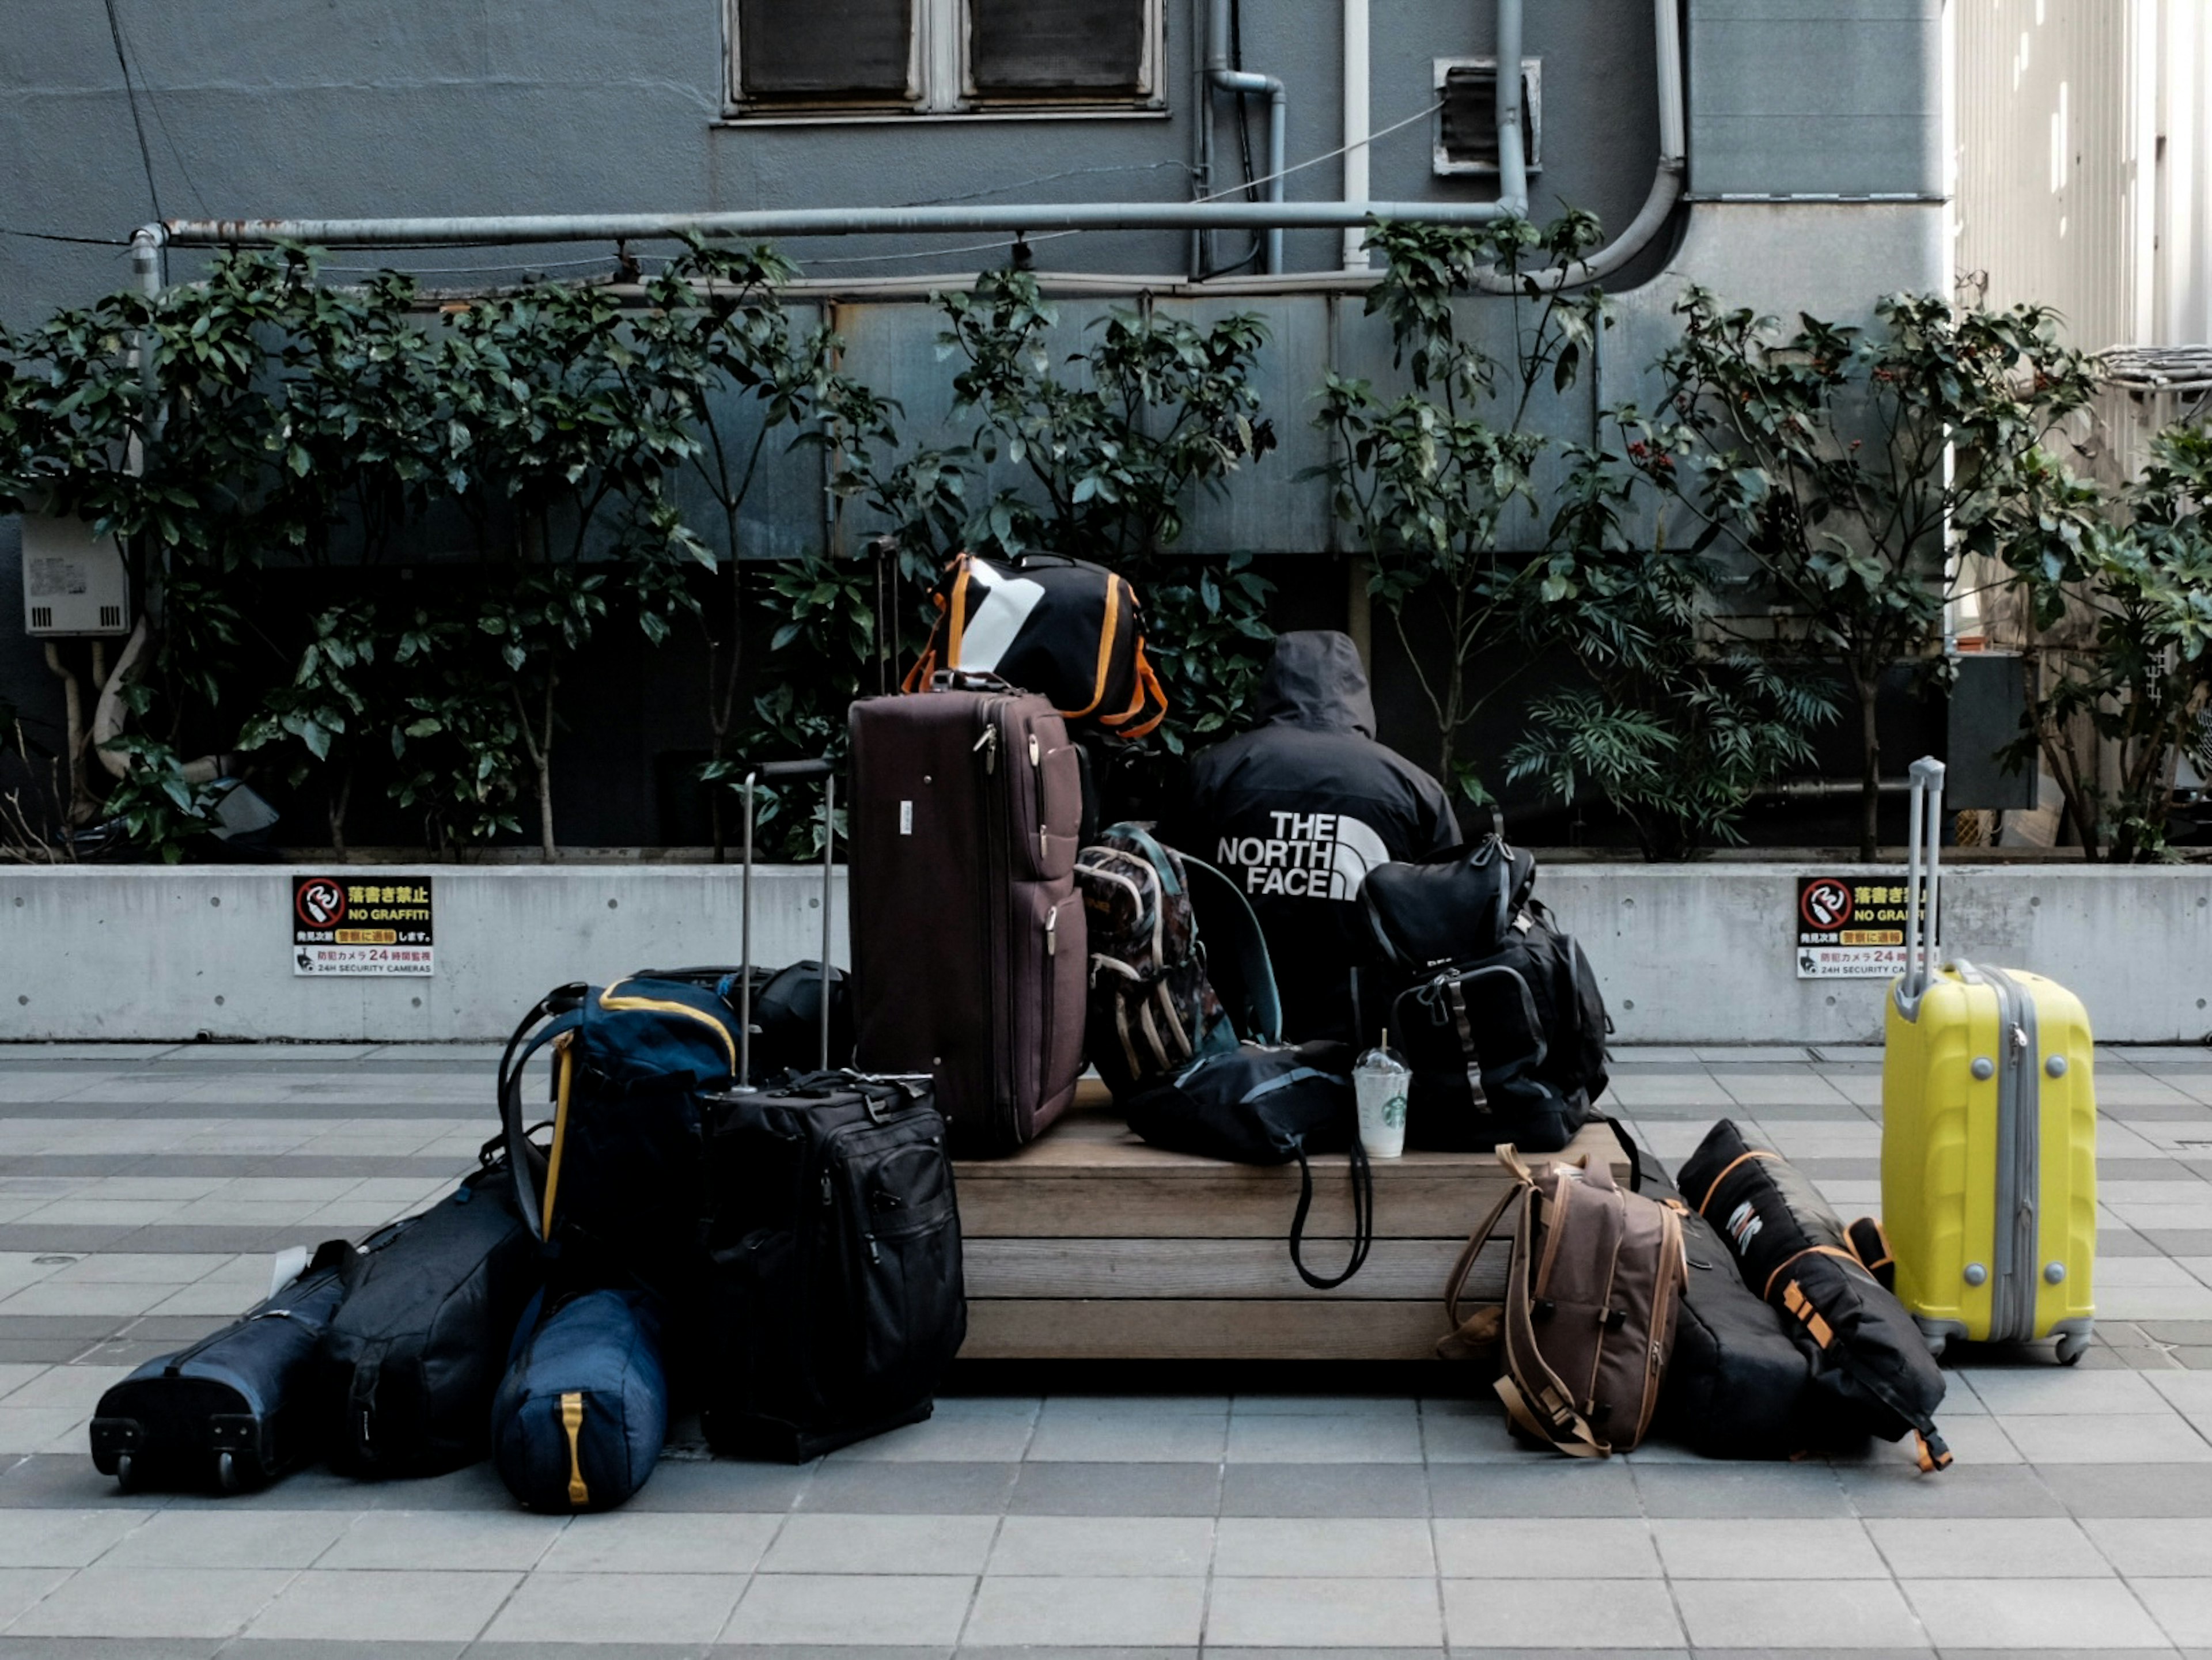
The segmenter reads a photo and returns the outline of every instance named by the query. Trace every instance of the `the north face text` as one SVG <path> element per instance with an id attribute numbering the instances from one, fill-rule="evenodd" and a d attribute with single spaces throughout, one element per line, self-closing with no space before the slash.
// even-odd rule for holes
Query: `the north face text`
<path id="1" fill-rule="evenodd" d="M 1217 851 L 1217 862 L 1225 867 L 1242 866 L 1246 893 L 1350 901 L 1357 898 L 1368 870 L 1389 860 L 1389 854 L 1379 834 L 1363 821 L 1348 814 L 1273 812 L 1271 836 L 1223 836 Z"/>

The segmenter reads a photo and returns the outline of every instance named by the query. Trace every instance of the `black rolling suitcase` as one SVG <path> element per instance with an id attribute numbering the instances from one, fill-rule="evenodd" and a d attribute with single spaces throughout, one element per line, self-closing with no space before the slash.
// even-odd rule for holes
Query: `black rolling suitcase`
<path id="1" fill-rule="evenodd" d="M 325 1243 L 301 1273 L 240 1318 L 186 1348 L 149 1362 L 104 1392 L 89 1429 L 94 1466 L 129 1491 L 157 1487 L 213 1487 L 228 1493 L 262 1486 L 319 1453 L 325 1424 L 313 1390 L 313 1362 L 318 1342 L 344 1295 L 337 1263 L 354 1248 L 340 1239 Z"/>
<path id="2" fill-rule="evenodd" d="M 929 1076 L 880 1077 L 826 1070 L 798 1076 L 775 1090 L 754 1089 L 742 1065 L 735 1089 L 701 1097 L 708 1208 L 703 1427 L 716 1450 L 798 1462 L 930 1415 L 935 1384 L 965 1337 L 966 1317 L 960 1234 L 945 1128 Z M 787 775 L 830 775 L 827 762 L 793 764 Z"/>
<path id="3" fill-rule="evenodd" d="M 492 1402 L 521 1312 L 543 1280 L 539 1245 L 518 1211 L 514 1186 L 495 1137 L 480 1155 L 480 1165 L 446 1199 L 342 1255 L 337 1268 L 344 1298 L 322 1335 L 315 1362 L 319 1404 L 330 1416 L 327 1450 L 334 1468 L 364 1478 L 434 1475 L 478 1461 L 489 1452 Z"/>

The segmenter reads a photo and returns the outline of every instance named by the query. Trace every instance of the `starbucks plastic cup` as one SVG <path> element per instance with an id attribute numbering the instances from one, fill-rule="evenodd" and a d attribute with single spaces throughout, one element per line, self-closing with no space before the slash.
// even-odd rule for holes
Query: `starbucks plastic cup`
<path id="1" fill-rule="evenodd" d="M 1353 1071 L 1360 1142 L 1370 1158 L 1395 1158 L 1402 1154 L 1405 1144 L 1410 1069 L 1388 1046 L 1388 1031 L 1383 1032 L 1382 1045 L 1362 1055 Z"/>

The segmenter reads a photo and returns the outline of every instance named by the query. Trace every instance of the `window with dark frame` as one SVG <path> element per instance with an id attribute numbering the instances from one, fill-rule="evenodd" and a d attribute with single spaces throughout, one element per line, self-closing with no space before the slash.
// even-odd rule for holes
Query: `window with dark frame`
<path id="1" fill-rule="evenodd" d="M 726 0 L 732 58 L 730 80 L 732 114 L 954 113 L 1070 108 L 1156 108 L 1163 0 Z"/>

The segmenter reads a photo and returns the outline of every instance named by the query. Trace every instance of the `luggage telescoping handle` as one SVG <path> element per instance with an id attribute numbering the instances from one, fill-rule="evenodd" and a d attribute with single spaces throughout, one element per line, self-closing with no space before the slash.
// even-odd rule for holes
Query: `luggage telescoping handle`
<path id="1" fill-rule="evenodd" d="M 1909 886 L 1905 933 L 1905 991 L 1908 998 L 1916 999 L 1924 992 L 1932 979 L 1937 950 L 1937 903 L 1944 763 L 1929 756 L 1914 762 L 1910 767 Z"/>
<path id="2" fill-rule="evenodd" d="M 739 1061 L 737 1090 L 750 1091 L 750 1051 L 752 1030 L 751 1000 L 753 884 L 755 836 L 755 792 L 757 782 L 801 782 L 818 778 L 823 785 L 824 818 L 819 1006 L 819 1068 L 827 1071 L 830 1059 L 831 946 L 831 887 L 834 851 L 834 765 L 827 757 L 804 760 L 763 763 L 748 769 L 744 780 L 744 827 L 742 886 Z"/>

